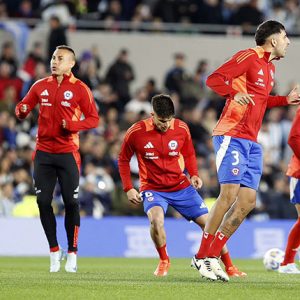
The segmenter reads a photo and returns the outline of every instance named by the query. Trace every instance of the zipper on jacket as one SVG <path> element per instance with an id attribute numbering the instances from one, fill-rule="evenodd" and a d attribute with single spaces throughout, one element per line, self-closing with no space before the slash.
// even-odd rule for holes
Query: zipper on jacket
<path id="1" fill-rule="evenodd" d="M 268 91 L 270 79 L 270 68 L 269 67 L 270 63 L 268 61 L 267 66 L 267 71 L 268 75 L 267 73 L 268 78 L 267 76 L 266 90 L 267 98 L 269 95 Z"/>
<path id="2" fill-rule="evenodd" d="M 162 150 L 162 164 L 163 166 L 162 173 L 165 174 L 165 168 L 166 170 L 165 165 L 164 149 L 163 138 L 162 133 L 160 133 L 161 140 Z"/>
<path id="3" fill-rule="evenodd" d="M 52 149 L 54 149 L 55 143 L 54 135 L 55 123 L 55 115 L 57 103 L 57 95 L 59 88 L 60 90 L 61 83 L 59 84 L 56 79 L 56 81 L 57 87 L 55 91 L 54 98 L 53 108 L 52 119 L 52 145 L 53 143 Z"/>

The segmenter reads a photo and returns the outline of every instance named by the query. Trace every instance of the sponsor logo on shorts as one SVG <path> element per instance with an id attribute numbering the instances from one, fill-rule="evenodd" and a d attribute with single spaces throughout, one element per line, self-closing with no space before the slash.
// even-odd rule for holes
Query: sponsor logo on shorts
<path id="1" fill-rule="evenodd" d="M 151 192 L 145 192 L 145 197 L 149 197 L 153 196 L 153 193 Z"/>
<path id="2" fill-rule="evenodd" d="M 207 208 L 204 202 L 202 202 L 200 206 L 200 210 L 201 209 Z"/>
<path id="3" fill-rule="evenodd" d="M 151 192 L 145 192 L 145 196 L 146 200 L 150 202 L 154 200 L 153 193 Z"/>
<path id="4" fill-rule="evenodd" d="M 235 176 L 239 174 L 239 169 L 237 168 L 233 168 L 232 170 L 232 174 L 235 175 Z"/>

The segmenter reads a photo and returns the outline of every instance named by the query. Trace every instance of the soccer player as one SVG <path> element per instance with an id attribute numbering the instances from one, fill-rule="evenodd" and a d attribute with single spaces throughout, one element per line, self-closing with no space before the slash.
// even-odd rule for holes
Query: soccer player
<path id="1" fill-rule="evenodd" d="M 164 217 L 169 204 L 188 220 L 192 220 L 203 229 L 207 218 L 207 208 L 196 190 L 201 187 L 203 181 L 199 178 L 195 153 L 188 126 L 183 121 L 174 118 L 174 105 L 170 96 L 166 95 L 157 95 L 152 98 L 152 105 L 153 111 L 150 118 L 137 122 L 129 128 L 125 136 L 119 156 L 118 164 L 124 190 L 127 194 L 128 200 L 137 205 L 143 202 L 145 212 L 148 216 L 150 223 L 150 233 L 159 255 L 160 261 L 153 275 L 162 276 L 167 275 L 170 265 L 170 260 L 167 252 L 166 241 L 166 235 L 164 227 Z M 140 193 L 134 188 L 132 183 L 129 163 L 134 152 L 138 158 L 140 181 Z M 222 254 L 222 259 L 230 276 L 246 276 L 245 272 L 240 272 L 232 263 L 227 249 L 224 247 Z M 192 266 L 198 269 L 197 259 L 193 258 Z M 184 172 L 185 167 L 190 176 L 190 181 Z"/>
<path id="2" fill-rule="evenodd" d="M 199 271 L 202 276 L 214 280 L 216 278 L 228 281 L 227 274 L 221 269 L 218 260 L 222 247 L 236 230 L 251 210 L 256 206 L 256 193 L 262 173 L 262 147 L 257 142 L 257 135 L 262 123 L 266 108 L 291 104 L 299 104 L 299 95 L 295 87 L 287 96 L 269 96 L 274 84 L 275 67 L 271 61 L 283 58 L 290 43 L 283 25 L 276 21 L 269 20 L 258 26 L 255 36 L 256 47 L 240 51 L 211 74 L 207 80 L 207 84 L 213 91 L 226 98 L 226 104 L 218 122 L 213 132 L 213 143 L 216 155 L 216 164 L 220 186 L 220 195 L 209 213 L 200 248 L 197 256 L 200 266 Z"/>
<path id="3" fill-rule="evenodd" d="M 62 253 L 57 241 L 56 226 L 56 221 L 51 204 L 56 181 L 59 182 L 65 207 L 65 226 L 68 242 L 68 253 L 65 268 L 66 272 L 77 272 L 77 245 L 80 221 L 78 197 L 79 185 L 80 155 L 78 151 L 79 145 L 79 131 L 97 127 L 99 122 L 99 118 L 91 91 L 87 86 L 73 75 L 71 71 L 75 63 L 75 54 L 73 49 L 64 45 L 56 47 L 50 62 L 52 75 L 43 79 L 36 81 L 22 101 L 15 107 L 16 116 L 20 119 L 24 119 L 37 104 L 39 104 L 39 114 L 36 150 L 33 157 L 34 165 L 34 182 L 41 222 L 45 232 L 50 248 L 50 272 L 58 272 L 60 268 L 60 261 Z"/>
<path id="4" fill-rule="evenodd" d="M 287 175 L 291 177 L 290 180 L 290 193 L 291 203 L 295 204 L 296 211 L 297 209 L 298 218 L 291 230 L 289 234 L 285 252 L 284 260 L 278 270 L 279 273 L 296 274 L 300 274 L 300 271 L 297 267 L 295 263 L 295 257 L 300 245 L 300 179 L 300 115 L 300 110 L 298 109 L 289 134 L 288 143 L 293 151 L 293 155 L 288 166 Z"/>

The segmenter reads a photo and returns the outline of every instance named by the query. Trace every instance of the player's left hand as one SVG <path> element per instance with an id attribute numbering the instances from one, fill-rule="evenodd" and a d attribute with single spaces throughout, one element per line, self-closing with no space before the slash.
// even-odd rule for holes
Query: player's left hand
<path id="1" fill-rule="evenodd" d="M 288 95 L 287 98 L 287 100 L 288 104 L 292 105 L 296 105 L 300 104 L 300 95 L 298 91 L 299 87 L 297 84 L 291 91 Z"/>
<path id="2" fill-rule="evenodd" d="M 194 176 L 191 177 L 191 182 L 192 186 L 196 189 L 200 189 L 202 187 L 203 183 L 201 179 L 200 178 L 200 177 L 194 175 Z"/>

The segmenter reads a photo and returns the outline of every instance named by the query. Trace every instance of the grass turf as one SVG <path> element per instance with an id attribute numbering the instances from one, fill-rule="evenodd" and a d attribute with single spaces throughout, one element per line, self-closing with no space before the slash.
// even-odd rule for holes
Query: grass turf
<path id="1" fill-rule="evenodd" d="M 248 273 L 247 278 L 232 278 L 229 283 L 215 282 L 209 282 L 200 278 L 197 271 L 189 267 L 190 259 L 172 259 L 170 271 L 168 276 L 161 278 L 153 277 L 153 272 L 157 264 L 157 259 L 95 258 L 79 258 L 79 269 L 77 274 L 65 273 L 63 266 L 59 273 L 48 273 L 49 258 L 42 258 L 30 257 L 26 258 L 6 257 L 0 257 L 0 299 L 83 299 L 128 299 L 132 300 L 165 299 L 204 299 L 230 299 L 234 300 L 249 299 L 298 299 L 300 290 L 300 275 L 293 275 L 279 274 L 275 272 L 268 272 L 264 270 L 261 260 L 236 260 L 235 264 L 242 270 Z"/>

